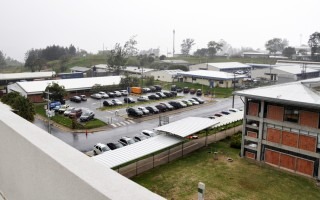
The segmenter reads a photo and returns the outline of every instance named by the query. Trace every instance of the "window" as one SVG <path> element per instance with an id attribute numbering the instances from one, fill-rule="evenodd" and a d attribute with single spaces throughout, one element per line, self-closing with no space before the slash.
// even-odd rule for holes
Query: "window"
<path id="1" fill-rule="evenodd" d="M 295 108 L 290 107 L 286 107 L 284 113 L 284 121 L 292 122 L 297 123 L 298 123 L 299 119 L 299 110 Z"/>
<path id="2" fill-rule="evenodd" d="M 219 81 L 219 84 L 223 84 L 224 82 L 223 81 Z"/>

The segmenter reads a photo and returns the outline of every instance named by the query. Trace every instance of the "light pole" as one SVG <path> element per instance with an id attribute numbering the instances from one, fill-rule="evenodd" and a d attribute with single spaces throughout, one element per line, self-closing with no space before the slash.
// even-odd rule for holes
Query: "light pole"
<path id="1" fill-rule="evenodd" d="M 232 104 L 232 108 L 234 108 L 234 99 L 235 85 L 235 79 L 236 75 L 234 71 L 233 73 L 234 77 L 233 78 L 233 93 Z"/>

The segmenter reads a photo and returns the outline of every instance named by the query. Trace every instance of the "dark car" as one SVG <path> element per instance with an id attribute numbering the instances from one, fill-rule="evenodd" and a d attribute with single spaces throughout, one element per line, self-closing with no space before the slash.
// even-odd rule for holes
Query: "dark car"
<path id="1" fill-rule="evenodd" d="M 123 147 L 123 145 L 122 144 L 118 142 L 113 142 L 115 143 L 107 143 L 107 146 L 112 150 L 117 149 Z"/>
<path id="2" fill-rule="evenodd" d="M 131 97 L 125 97 L 124 100 L 125 103 L 135 103 L 136 101 Z"/>
<path id="3" fill-rule="evenodd" d="M 195 94 L 196 92 L 196 90 L 192 88 L 191 88 L 189 92 L 191 94 Z"/>
<path id="4" fill-rule="evenodd" d="M 213 115 L 216 117 L 222 117 L 224 115 L 220 113 L 217 113 Z"/>
<path id="5" fill-rule="evenodd" d="M 163 88 L 159 85 L 154 85 L 154 86 L 156 89 L 156 91 L 161 91 L 162 89 Z"/>
<path id="6" fill-rule="evenodd" d="M 154 106 L 161 112 L 166 112 L 167 110 L 166 106 L 162 105 L 163 104 L 159 104 Z"/>
<path id="7" fill-rule="evenodd" d="M 112 106 L 115 104 L 110 100 L 104 100 L 103 103 L 104 106 Z"/>
<path id="8" fill-rule="evenodd" d="M 221 111 L 222 114 L 227 115 L 232 114 L 228 111 Z"/>
<path id="9" fill-rule="evenodd" d="M 88 121 L 92 119 L 94 119 L 95 114 L 93 113 L 95 112 L 89 111 L 85 111 L 87 112 L 83 112 L 80 117 L 80 121 L 83 122 Z"/>
<path id="10" fill-rule="evenodd" d="M 146 106 L 148 107 L 144 107 L 148 110 L 149 110 L 150 113 L 155 114 L 159 113 L 159 110 L 154 106 Z"/>
<path id="11" fill-rule="evenodd" d="M 192 97 L 192 99 L 193 99 L 200 103 L 201 104 L 205 103 L 203 102 L 205 101 L 198 97 Z"/>
<path id="12" fill-rule="evenodd" d="M 76 108 L 72 110 L 69 115 L 69 118 L 76 118 L 80 117 L 82 113 L 82 109 L 80 108 Z"/>
<path id="13" fill-rule="evenodd" d="M 151 91 L 152 92 L 156 92 L 156 88 L 154 86 L 150 86 L 149 88 Z"/>
<path id="14" fill-rule="evenodd" d="M 141 135 L 134 136 L 133 138 L 135 142 L 138 142 L 143 140 L 148 139 L 148 137 L 144 135 L 141 134 Z"/>
<path id="15" fill-rule="evenodd" d="M 168 103 L 176 109 L 183 108 L 182 106 L 179 102 L 175 101 L 169 101 Z"/>
<path id="16" fill-rule="evenodd" d="M 171 91 L 176 91 L 177 90 L 177 86 L 175 85 L 171 85 Z"/>
<path id="17" fill-rule="evenodd" d="M 167 110 L 172 110 L 175 108 L 173 106 L 168 103 L 164 102 L 161 102 L 163 103 L 159 103 L 161 104 L 165 106 L 166 106 Z"/>
<path id="18" fill-rule="evenodd" d="M 77 102 L 77 103 L 81 102 L 81 97 L 77 96 L 72 96 L 70 99 L 70 101 Z"/>
<path id="19" fill-rule="evenodd" d="M 184 87 L 183 89 L 183 93 L 189 93 L 190 89 L 188 87 Z"/>
<path id="20" fill-rule="evenodd" d="M 170 92 L 165 92 L 167 91 L 163 92 L 163 94 L 167 97 L 172 97 L 174 95 Z"/>
<path id="21" fill-rule="evenodd" d="M 107 93 L 110 98 L 114 98 L 115 97 L 115 93 L 113 92 L 109 92 Z"/>
<path id="22" fill-rule="evenodd" d="M 147 93 L 151 92 L 151 89 L 149 88 L 142 88 L 142 93 Z"/>
<path id="23" fill-rule="evenodd" d="M 171 93 L 173 97 L 177 96 L 177 91 L 172 91 L 169 93 Z"/>
<path id="24" fill-rule="evenodd" d="M 198 96 L 202 96 L 202 90 L 201 89 L 197 89 L 196 94 Z"/>
<path id="25" fill-rule="evenodd" d="M 178 87 L 176 88 L 176 92 L 180 93 L 181 91 L 182 93 L 182 88 Z"/>
<path id="26" fill-rule="evenodd" d="M 155 94 L 152 94 L 147 97 L 151 100 L 158 100 L 161 98 L 159 96 Z"/>
<path id="27" fill-rule="evenodd" d="M 164 93 L 160 92 L 156 92 L 156 96 L 157 95 L 161 98 L 166 98 L 167 97 Z"/>
<path id="28" fill-rule="evenodd" d="M 124 146 L 130 145 L 135 143 L 135 142 L 132 138 L 128 137 L 123 137 L 119 140 L 119 144 L 120 143 Z"/>
<path id="29" fill-rule="evenodd" d="M 127 108 L 126 113 L 127 111 L 128 116 L 140 117 L 143 116 L 143 112 L 136 108 L 135 108 L 129 107 L 131 108 Z"/>

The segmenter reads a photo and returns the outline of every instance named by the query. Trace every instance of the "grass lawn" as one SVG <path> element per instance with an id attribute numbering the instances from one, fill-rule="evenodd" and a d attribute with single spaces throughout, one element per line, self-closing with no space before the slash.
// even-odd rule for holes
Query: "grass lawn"
<path id="1" fill-rule="evenodd" d="M 94 119 L 87 122 L 82 123 L 78 123 L 77 129 L 90 129 L 102 127 L 106 125 L 106 123 L 98 119 Z M 60 114 L 56 113 L 55 116 L 51 117 L 51 120 L 57 123 L 72 129 L 72 119 L 71 119 L 68 117 L 66 117 L 62 114 Z M 47 117 L 45 112 L 44 105 L 45 104 L 37 104 L 36 106 L 35 104 L 35 109 L 36 113 L 42 116 Z"/>
<path id="2" fill-rule="evenodd" d="M 165 165 L 156 168 L 133 178 L 133 181 L 168 199 L 197 199 L 197 188 L 198 182 L 202 182 L 206 184 L 205 199 L 286 199 L 290 200 L 295 199 L 320 199 L 320 190 L 312 180 L 264 165 L 259 165 L 248 161 L 239 157 L 238 154 L 240 150 L 229 148 L 229 141 L 225 140 L 211 145 L 206 149 L 201 149 L 183 158 Z M 213 160 L 213 153 L 207 153 L 211 151 L 219 152 L 218 156 L 218 160 Z M 233 162 L 226 161 L 226 157 L 231 157 Z"/>

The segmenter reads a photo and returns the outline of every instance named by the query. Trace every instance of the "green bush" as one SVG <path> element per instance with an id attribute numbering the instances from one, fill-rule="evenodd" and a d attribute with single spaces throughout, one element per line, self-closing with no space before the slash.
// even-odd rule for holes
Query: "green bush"
<path id="1" fill-rule="evenodd" d="M 237 132 L 237 133 L 232 136 L 231 135 L 231 140 L 230 147 L 234 148 L 239 149 L 241 148 L 241 144 L 242 134 L 241 132 Z"/>

